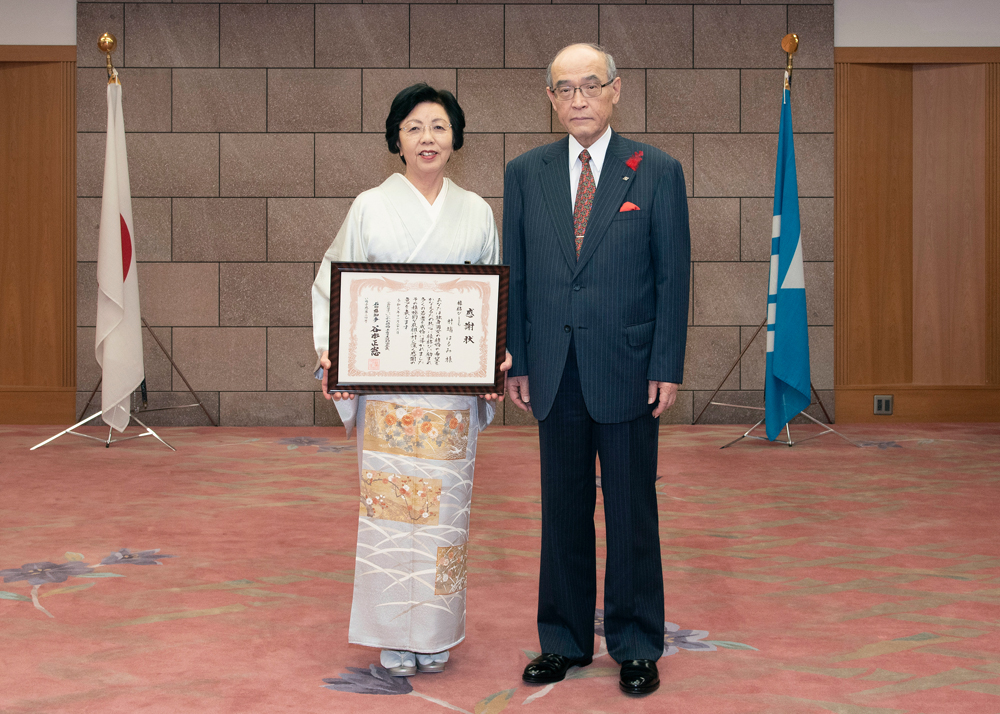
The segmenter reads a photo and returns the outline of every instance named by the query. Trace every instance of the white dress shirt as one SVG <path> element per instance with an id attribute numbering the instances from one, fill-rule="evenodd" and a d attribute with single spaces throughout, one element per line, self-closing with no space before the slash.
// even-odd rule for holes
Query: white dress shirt
<path id="1" fill-rule="evenodd" d="M 571 205 L 575 208 L 577 191 L 582 169 L 582 163 L 579 157 L 584 148 L 571 134 L 569 140 L 569 149 Z M 594 177 L 595 187 L 598 185 L 603 164 L 610 141 L 612 131 L 610 125 L 601 137 L 591 146 L 587 148 L 590 155 L 590 165 Z"/>

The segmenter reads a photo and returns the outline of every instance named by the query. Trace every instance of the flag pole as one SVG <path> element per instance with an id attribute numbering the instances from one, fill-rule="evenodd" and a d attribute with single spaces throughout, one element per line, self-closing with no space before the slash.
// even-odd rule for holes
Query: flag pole
<path id="1" fill-rule="evenodd" d="M 168 409 L 186 408 L 197 406 L 201 407 L 212 426 L 217 426 L 215 421 L 162 343 L 155 334 L 147 321 L 140 316 L 142 323 L 182 380 L 189 391 L 196 400 L 196 404 L 174 406 L 150 410 L 143 409 L 143 411 L 160 411 Z M 117 84 L 121 86 L 120 78 L 113 64 L 111 55 L 116 48 L 117 42 L 113 34 L 104 32 L 98 40 L 98 49 L 105 54 L 108 77 L 108 84 Z M 79 418 L 82 420 L 84 415 L 99 387 L 102 380 L 98 380 Z M 143 407 L 146 407 L 146 392 L 145 379 L 141 386 L 143 398 Z M 134 419 L 148 429 L 150 428 L 137 419 Z"/>
<path id="2" fill-rule="evenodd" d="M 735 369 L 740 363 L 750 346 L 767 323 L 768 318 L 766 314 L 760 325 L 744 347 L 703 408 L 691 424 L 697 424 L 709 406 L 741 406 L 719 403 L 714 401 L 716 396 Z M 782 37 L 781 46 L 787 56 L 784 79 L 784 89 L 791 91 L 791 77 L 793 65 L 793 54 L 797 51 L 799 43 L 798 35 L 793 32 Z M 821 401 L 820 405 L 827 420 L 831 421 Z M 762 420 L 749 429 L 751 431 L 761 424 Z M 813 391 L 819 400 L 818 393 L 813 386 Z M 748 431 L 742 438 L 747 437 L 750 432 Z M 789 445 L 791 445 L 790 434 L 789 436 Z"/>
<path id="3" fill-rule="evenodd" d="M 785 80 L 784 88 L 790 90 L 791 88 L 791 79 L 793 67 L 793 54 L 797 51 L 799 43 L 798 35 L 794 33 L 790 33 L 783 37 L 780 45 L 786 54 L 787 60 L 785 71 Z"/>
<path id="4" fill-rule="evenodd" d="M 88 423 L 103 414 L 101 410 L 87 418 L 83 417 L 103 381 L 103 376 L 98 381 L 91 393 L 77 423 L 31 448 L 32 451 L 48 444 L 62 436 L 68 434 L 103 442 L 107 448 L 113 443 L 148 436 L 154 437 L 170 450 L 175 451 L 174 447 L 165 441 L 151 428 L 136 416 L 137 410 L 133 407 L 129 412 L 129 422 L 134 421 L 146 430 L 142 433 L 117 439 L 113 438 L 113 427 L 109 428 L 109 434 L 106 440 L 75 431 L 76 428 Z M 200 406 L 213 426 L 217 425 L 215 421 L 165 348 L 144 318 L 140 316 L 140 320 L 150 333 L 157 345 L 166 356 L 172 366 L 178 373 L 197 403 L 194 404 L 142 411 L 149 411 Z M 98 49 L 105 54 L 109 85 L 114 84 L 121 86 L 118 73 L 113 64 L 111 56 L 117 45 L 117 39 L 110 33 L 103 33 L 98 40 Z M 140 384 L 143 406 L 146 406 L 146 384 L 144 378 Z M 133 406 L 135 397 L 133 392 L 132 398 Z"/>
<path id="5" fill-rule="evenodd" d="M 790 33 L 783 37 L 781 45 L 786 54 L 785 83 L 785 89 L 791 91 L 791 87 L 793 67 L 793 57 L 799 46 L 799 39 L 797 33 Z M 828 423 L 833 423 L 823 403 L 818 391 L 810 380 L 810 387 Z"/>
<path id="6" fill-rule="evenodd" d="M 117 43 L 116 39 L 111 33 L 103 33 L 98 41 L 98 47 L 101 52 L 105 53 L 106 59 L 106 66 L 108 74 L 108 84 L 120 84 L 117 72 L 112 63 L 111 54 L 115 50 Z"/>
<path id="7" fill-rule="evenodd" d="M 707 402 L 693 422 L 695 424 L 701 419 L 708 407 L 713 405 L 727 407 L 764 411 L 764 407 L 756 407 L 716 402 L 715 398 L 731 374 L 740 363 L 749 348 L 769 320 L 766 316 L 764 320 L 742 350 Z M 800 415 L 825 428 L 822 432 L 800 439 L 799 442 L 827 434 L 832 433 L 857 446 L 861 446 L 828 425 L 833 422 L 818 392 L 810 380 L 809 386 L 828 423 L 823 424 L 803 410 Z M 799 38 L 797 34 L 791 33 L 782 37 L 781 46 L 786 55 L 786 63 L 784 77 L 784 89 L 790 93 L 793 68 L 793 57 L 799 46 Z M 765 438 L 751 434 L 766 421 L 762 418 L 740 436 L 720 448 L 726 448 L 746 438 L 769 441 Z M 784 424 L 786 440 L 775 439 L 777 442 L 790 447 L 797 443 L 792 441 L 788 422 Z"/>

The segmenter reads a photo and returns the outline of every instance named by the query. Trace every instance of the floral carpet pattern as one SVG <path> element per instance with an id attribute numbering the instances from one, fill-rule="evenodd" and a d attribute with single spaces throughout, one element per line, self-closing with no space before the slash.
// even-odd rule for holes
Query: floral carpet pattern
<path id="1" fill-rule="evenodd" d="M 33 453 L 27 449 L 52 434 L 50 427 L 0 427 L 0 647 L 0 713 L 343 712 L 347 713 L 518 712 L 785 714 L 1000 714 L 1000 425 L 857 425 L 841 427 L 862 449 L 830 436 L 788 448 L 754 442 L 718 449 L 742 430 L 736 426 L 663 427 L 657 489 L 667 608 L 659 692 L 628 699 L 617 690 L 617 667 L 605 650 L 602 609 L 595 613 L 594 663 L 545 688 L 522 684 L 519 673 L 538 648 L 534 625 L 540 533 L 537 434 L 531 427 L 491 427 L 480 436 L 467 556 L 467 640 L 453 649 L 445 672 L 395 679 L 379 665 L 376 650 L 346 644 L 360 507 L 356 449 L 339 428 L 163 428 L 176 453 L 149 439 L 105 447 L 67 436 Z M 604 547 L 603 513 L 598 495 L 598 547 Z"/>
<path id="2" fill-rule="evenodd" d="M 4 583 L 14 583 L 24 581 L 32 586 L 30 597 L 10 591 L 0 591 L 0 599 L 31 601 L 36 608 L 50 617 L 55 616 L 39 603 L 39 588 L 45 584 L 66 582 L 69 577 L 92 578 L 125 577 L 117 573 L 105 571 L 96 572 L 97 568 L 108 565 L 163 565 L 160 559 L 175 557 L 171 555 L 159 555 L 159 549 L 146 550 L 133 553 L 126 547 L 111 554 L 95 565 L 84 564 L 84 555 L 71 552 L 65 554 L 66 562 L 58 564 L 46 561 L 26 564 L 20 567 L 0 570 L 0 577 Z M 93 583 L 74 585 L 46 592 L 42 597 L 71 592 L 91 587 Z"/>

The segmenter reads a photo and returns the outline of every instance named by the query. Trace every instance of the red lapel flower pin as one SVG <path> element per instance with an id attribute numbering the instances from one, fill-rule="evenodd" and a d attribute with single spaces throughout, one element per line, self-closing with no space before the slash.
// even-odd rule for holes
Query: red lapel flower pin
<path id="1" fill-rule="evenodd" d="M 642 151 L 636 151 L 625 163 L 634 171 L 636 171 L 641 161 L 642 161 L 643 153 Z"/>

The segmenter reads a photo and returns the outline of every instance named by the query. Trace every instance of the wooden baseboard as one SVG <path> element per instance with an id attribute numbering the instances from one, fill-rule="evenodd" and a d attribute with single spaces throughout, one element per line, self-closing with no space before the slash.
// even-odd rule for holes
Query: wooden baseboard
<path id="1" fill-rule="evenodd" d="M 16 387 L 0 386 L 0 424 L 9 425 L 72 425 L 76 420 L 76 387 L 63 388 L 53 387 Z"/>
<path id="2" fill-rule="evenodd" d="M 969 386 L 868 385 L 864 386 L 836 387 L 836 423 L 945 422 L 1000 422 L 1000 388 L 989 386 Z M 874 415 L 873 402 L 875 394 L 884 395 L 893 395 L 893 415 Z"/>

